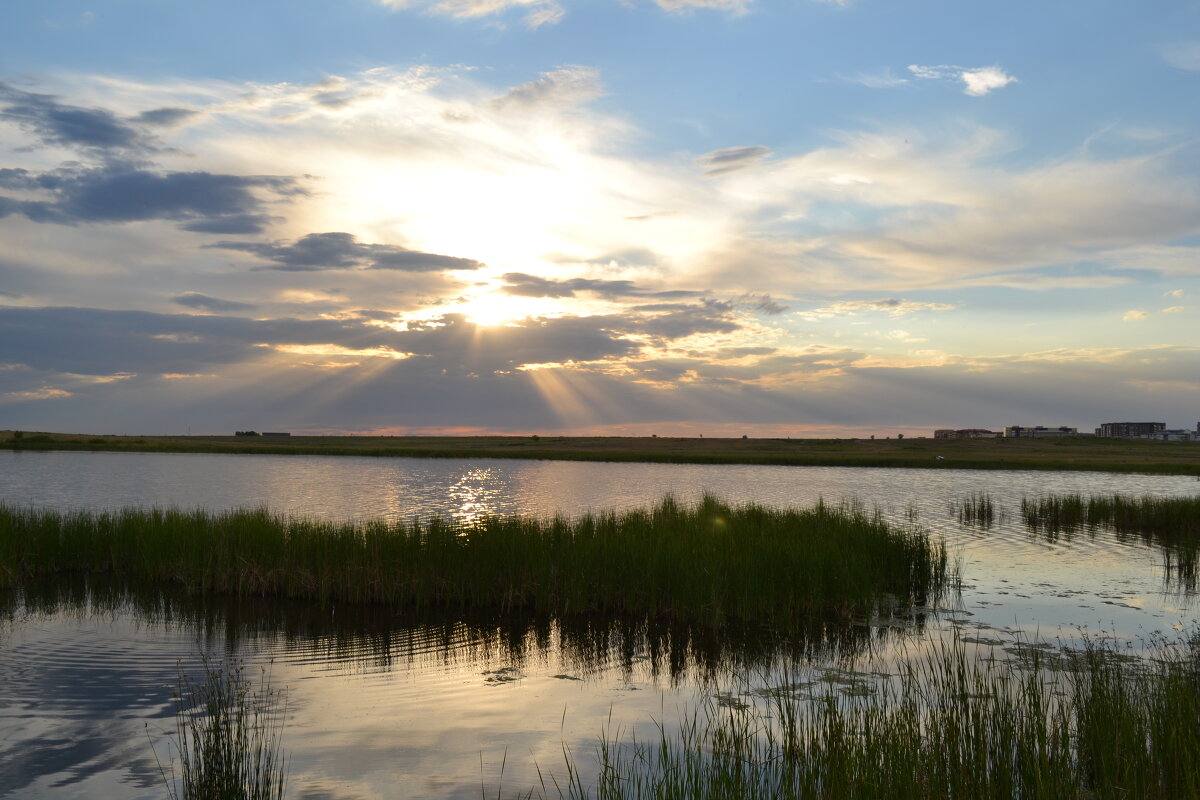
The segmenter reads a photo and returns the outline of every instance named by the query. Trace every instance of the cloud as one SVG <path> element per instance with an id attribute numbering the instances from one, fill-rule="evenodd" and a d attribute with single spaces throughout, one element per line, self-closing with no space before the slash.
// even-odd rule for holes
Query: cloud
<path id="1" fill-rule="evenodd" d="M 519 10 L 526 11 L 524 21 L 526 26 L 532 29 L 559 22 L 565 13 L 562 6 L 552 0 L 378 0 L 381 4 L 396 9 L 419 8 L 428 14 L 448 16 L 461 19 L 470 19 L 498 15 L 511 10 Z"/>
<path id="2" fill-rule="evenodd" d="M 1182 306 L 1170 306 L 1162 309 L 1162 313 L 1180 313 L 1186 310 L 1186 307 Z"/>
<path id="3" fill-rule="evenodd" d="M 1124 313 L 1121 319 L 1126 322 L 1134 321 L 1138 321 L 1146 319 L 1148 315 L 1147 312 L 1140 310 L 1131 310 Z"/>
<path id="4" fill-rule="evenodd" d="M 1200 71 L 1200 41 L 1186 41 L 1160 45 L 1160 53 L 1167 63 L 1176 68 L 1189 71 Z"/>
<path id="5" fill-rule="evenodd" d="M 881 73 L 872 74 L 868 73 L 862 73 L 842 79 L 848 82 L 858 84 L 868 88 L 877 89 L 895 88 L 906 85 L 910 82 L 908 79 L 895 75 L 889 67 Z"/>
<path id="6" fill-rule="evenodd" d="M 689 12 L 699 9 L 709 9 L 725 11 L 735 15 L 745 14 L 752 0 L 655 0 L 656 5 L 665 10 L 672 12 Z"/>
<path id="7" fill-rule="evenodd" d="M 500 289 L 504 293 L 517 296 L 558 298 L 573 297 L 580 292 L 588 292 L 607 299 L 615 299 L 625 297 L 645 297 L 665 299 L 672 299 L 698 296 L 700 292 L 685 290 L 651 291 L 637 286 L 634 282 L 626 280 L 607 280 L 579 278 L 562 280 L 555 280 L 524 273 L 506 273 L 502 277 L 506 284 Z"/>
<path id="8" fill-rule="evenodd" d="M 0 108 L 0 119 L 13 122 L 45 143 L 98 150 L 134 150 L 148 148 L 148 142 L 137 128 L 128 124 L 110 111 L 104 109 L 86 108 L 61 103 L 52 95 L 24 92 L 4 83 L 0 83 L 0 100 L 8 104 Z"/>
<path id="9" fill-rule="evenodd" d="M 270 269 L 286 271 L 304 271 L 366 269 L 423 272 L 447 270 L 477 270 L 484 264 L 472 259 L 413 251 L 399 246 L 361 243 L 351 234 L 342 232 L 311 233 L 289 244 L 281 241 L 270 243 L 255 243 L 224 241 L 205 246 L 250 253 L 275 264 Z"/>
<path id="10" fill-rule="evenodd" d="M 541 74 L 537 79 L 511 88 L 507 93 L 494 101 L 493 105 L 499 109 L 526 111 L 543 107 L 558 108 L 576 106 L 589 102 L 602 94 L 603 90 L 598 70 L 589 67 L 575 66 L 566 66 Z"/>
<path id="11" fill-rule="evenodd" d="M 964 71 L 959 75 L 966 87 L 963 92 L 971 96 L 983 96 L 996 89 L 1004 87 L 1012 83 L 1016 82 L 1016 78 L 1006 74 L 999 68 L 993 66 Z"/>
<path id="12" fill-rule="evenodd" d="M 770 149 L 764 146 L 747 146 L 729 147 L 704 154 L 696 159 L 696 164 L 702 168 L 704 177 L 712 177 L 756 166 L 772 154 Z"/>
<path id="13" fill-rule="evenodd" d="M 189 292 L 172 298 L 173 302 L 187 307 L 214 312 L 228 312 L 254 309 L 255 305 L 241 302 L 221 299 L 196 292 Z"/>
<path id="14" fill-rule="evenodd" d="M 996 89 L 1002 88 L 1018 80 L 1014 77 L 1009 75 L 997 66 L 974 68 L 966 68 L 950 65 L 926 66 L 913 64 L 908 67 L 913 76 L 922 80 L 960 80 L 964 85 L 964 94 L 977 97 L 986 95 Z"/>
<path id="15" fill-rule="evenodd" d="M 160 172 L 122 164 L 115 164 L 100 168 L 71 167 L 40 173 L 9 169 L 0 184 L 10 188 L 22 188 L 31 193 L 51 196 L 51 200 L 0 198 L 0 218 L 19 213 L 35 222 L 71 225 L 83 223 L 121 223 L 160 219 L 178 221 L 184 230 L 229 234 L 258 232 L 272 221 L 258 192 L 262 191 L 279 196 L 293 196 L 304 193 L 292 178 L 272 176 L 242 176 L 201 172 Z"/>
<path id="16" fill-rule="evenodd" d="M 893 298 L 869 300 L 843 301 L 827 306 L 800 313 L 803 318 L 813 320 L 844 316 L 857 316 L 865 312 L 882 312 L 894 318 L 924 311 L 948 311 L 957 309 L 954 305 L 939 303 L 910 301 Z"/>
<path id="17" fill-rule="evenodd" d="M 197 116 L 198 112 L 192 109 L 173 107 L 165 107 L 142 112 L 131 119 L 135 122 L 152 126 L 173 127 Z"/>

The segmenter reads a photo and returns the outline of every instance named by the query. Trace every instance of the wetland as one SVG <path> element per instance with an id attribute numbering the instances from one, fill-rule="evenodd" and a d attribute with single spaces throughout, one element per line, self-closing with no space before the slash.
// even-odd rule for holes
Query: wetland
<path id="1" fill-rule="evenodd" d="M 959 751 L 982 729 L 1001 752 L 1007 733 L 1042 719 L 1023 740 L 1066 741 L 1072 771 L 1044 771 L 1045 786 L 1095 782 L 1078 764 L 1114 762 L 1110 755 L 1080 762 L 1078 733 L 1102 712 L 1127 721 L 1134 738 L 1195 695 L 1190 639 L 1195 633 L 1195 539 L 1171 520 L 1194 520 L 1200 483 L 1191 477 L 1064 472 L 532 461 L 50 451 L 0 453 L 0 485 L 8 532 L 26 522 L 75 528 L 81 538 L 57 554 L 27 549 L 23 560 L 9 560 L 0 628 L 0 797 L 164 797 L 153 754 L 174 745 L 179 673 L 200 675 L 211 657 L 269 671 L 272 686 L 286 688 L 287 797 L 377 797 L 576 796 L 637 796 L 647 764 L 691 775 L 715 753 L 759 755 L 726 763 L 779 764 L 781 753 L 810 753 L 821 764 L 855 744 L 869 747 L 823 785 L 855 786 L 854 761 L 894 752 L 890 770 L 929 782 L 951 780 L 945 772 L 900 769 L 950 745 L 927 739 L 940 697 L 991 697 L 967 709 L 997 726 L 962 726 Z M 463 585 L 488 588 L 490 600 L 447 590 L 453 602 L 338 596 L 333 587 L 373 585 L 370 570 L 325 581 L 294 577 L 280 585 L 317 586 L 317 593 L 264 590 L 271 565 L 257 564 L 227 587 L 181 577 L 179 562 L 158 578 L 98 565 L 95 550 L 80 544 L 103 529 L 179 531 L 159 541 L 206 541 L 219 521 L 241 519 L 252 528 L 362 543 L 368 530 L 426 541 L 435 516 L 455 548 L 485 547 Z M 780 558 L 755 562 L 752 532 L 804 528 L 806 518 L 831 535 L 801 545 L 815 559 L 852 529 L 927 547 L 925 559 L 861 558 L 870 569 L 902 567 L 900 580 L 873 573 L 840 597 L 803 580 L 793 602 L 770 574 L 806 574 L 777 540 L 765 539 Z M 548 570 L 568 555 L 541 560 L 542 536 L 582 531 L 620 539 L 619 554 L 582 553 L 558 592 Z M 1119 527 L 1116 497 L 1157 511 L 1158 527 Z M 746 782 L 734 797 L 779 786 L 779 773 L 729 773 L 708 773 Z M 691 563 L 678 535 L 655 538 L 655 519 L 701 534 Z M 874 742 L 829 733 L 861 731 L 869 724 L 883 733 Z M 352 563 L 343 554 L 315 556 L 306 567 Z M 621 607 L 601 607 L 569 586 L 621 601 Z M 1172 767 L 1194 775 L 1186 741 Z M 945 565 L 921 585 L 914 564 Z M 1155 771 L 1166 756 L 1127 751 Z M 1072 520 L 1037 503 L 1085 509 Z M 991 694 L 962 690 L 968 678 L 996 689 Z M 621 565 L 604 575 L 589 571 L 589 561 Z M 1039 700 L 1040 715 L 1003 698 Z M 240 546 L 227 542 L 208 550 L 236 557 Z M 628 792 L 605 794 L 605 775 Z M 907 731 L 923 748 L 898 748 Z M 915 784 L 893 796 L 928 796 Z M 811 567 L 810 579 L 831 574 L 828 565 Z M 770 721 L 790 720 L 795 726 L 771 732 Z M 870 554 L 874 545 L 858 539 L 854 552 Z M 830 564 L 855 560 L 834 548 Z M 1118 698 L 1089 706 L 1086 697 Z M 1043 697 L 1025 690 L 1050 685 Z"/>

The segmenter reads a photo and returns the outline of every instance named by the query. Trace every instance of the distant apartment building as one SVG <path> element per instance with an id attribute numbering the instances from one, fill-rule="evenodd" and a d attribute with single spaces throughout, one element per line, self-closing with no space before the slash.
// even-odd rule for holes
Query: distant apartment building
<path id="1" fill-rule="evenodd" d="M 1002 435 L 1006 438 L 1043 438 L 1065 436 L 1078 436 L 1078 429 L 1065 426 L 1052 427 L 1040 426 L 1006 426 Z"/>
<path id="2" fill-rule="evenodd" d="M 971 439 L 994 438 L 1000 438 L 1003 434 L 985 429 L 939 429 L 934 432 L 934 439 Z"/>
<path id="3" fill-rule="evenodd" d="M 1162 429 L 1150 434 L 1145 434 L 1135 438 L 1165 441 L 1200 441 L 1200 425 L 1197 431 L 1192 431 L 1185 429 Z"/>
<path id="4" fill-rule="evenodd" d="M 1128 438 L 1151 437 L 1166 430 L 1165 422 L 1111 422 L 1102 424 L 1095 431 L 1095 436 L 1103 438 Z"/>

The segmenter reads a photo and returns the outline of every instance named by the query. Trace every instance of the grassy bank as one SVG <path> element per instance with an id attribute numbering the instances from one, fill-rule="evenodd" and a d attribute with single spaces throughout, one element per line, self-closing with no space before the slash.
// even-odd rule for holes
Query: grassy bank
<path id="1" fill-rule="evenodd" d="M 305 599 L 323 603 L 372 603 L 413 610 L 488 610 L 573 616 L 608 615 L 650 616 L 709 628 L 735 622 L 799 629 L 816 617 L 847 618 L 935 600 L 949 580 L 945 547 L 921 531 L 896 529 L 861 512 L 819 505 L 808 510 L 776 510 L 750 505 L 733 508 L 710 498 L 684 508 L 668 498 L 652 510 L 591 515 L 575 519 L 492 518 L 464 526 L 442 519 L 408 523 L 344 524 L 279 516 L 263 511 L 207 512 L 129 509 L 118 513 L 63 513 L 0 506 L 0 583 L 11 585 L 46 576 L 111 575 L 133 580 L 181 585 L 194 593 Z"/>
<path id="2" fill-rule="evenodd" d="M 1200 443 L 1089 438 L 960 440 L 914 439 L 739 439 L 656 437 L 561 437 L 535 436 L 407 437 L 327 436 L 256 437 L 220 436 L 104 436 L 52 433 L 0 431 L 0 449 L 23 451 L 55 450 L 253 454 L 344 455 L 384 457 L 518 458 L 586 461 L 928 468 L 1070 470 L 1200 475 Z"/>
<path id="3" fill-rule="evenodd" d="M 561 779 L 545 776 L 541 796 L 613 800 L 629 798 L 815 798 L 831 800 L 854 798 L 941 798 L 1156 799 L 1200 798 L 1200 664 L 1194 649 L 1184 641 L 1169 646 L 1153 660 L 1134 658 L 1110 645 L 1096 644 L 1070 658 L 1065 672 L 1048 673 L 1036 662 L 1020 665 L 969 655 L 961 644 L 946 645 L 921 667 L 903 666 L 900 679 L 869 695 L 850 697 L 832 687 L 815 691 L 812 699 L 792 686 L 781 687 L 766 706 L 708 703 L 677 728 L 661 725 L 658 740 L 637 743 L 609 730 L 594 753 L 600 768 L 597 782 L 584 779 L 579 757 L 567 751 Z"/>

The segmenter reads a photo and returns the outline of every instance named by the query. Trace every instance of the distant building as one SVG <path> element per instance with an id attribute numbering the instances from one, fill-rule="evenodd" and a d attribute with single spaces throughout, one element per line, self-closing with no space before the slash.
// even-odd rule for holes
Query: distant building
<path id="1" fill-rule="evenodd" d="M 934 439 L 971 439 L 994 438 L 1000 438 L 1003 434 L 985 429 L 939 429 L 934 432 Z"/>
<path id="2" fill-rule="evenodd" d="M 1078 429 L 1065 426 L 1051 428 L 1044 426 L 1006 426 L 1003 434 L 1005 438 L 1044 438 L 1066 436 L 1078 436 Z"/>
<path id="3" fill-rule="evenodd" d="M 1165 422 L 1111 422 L 1102 424 L 1095 431 L 1095 436 L 1103 438 L 1135 438 L 1152 436 L 1165 430 Z"/>
<path id="4" fill-rule="evenodd" d="M 1162 429 L 1150 434 L 1145 434 L 1134 438 L 1167 441 L 1200 441 L 1200 430 L 1196 431 L 1192 431 L 1185 429 Z"/>
<path id="5" fill-rule="evenodd" d="M 264 431 L 261 435 L 265 437 L 287 437 L 291 436 L 291 432 L 270 432 Z"/>

